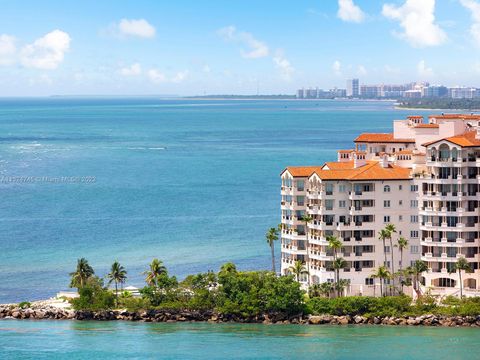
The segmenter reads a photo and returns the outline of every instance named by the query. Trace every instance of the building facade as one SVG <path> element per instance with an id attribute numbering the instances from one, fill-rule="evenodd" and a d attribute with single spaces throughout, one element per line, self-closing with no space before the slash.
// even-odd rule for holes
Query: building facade
<path id="1" fill-rule="evenodd" d="M 347 79 L 346 86 L 346 96 L 349 97 L 358 97 L 360 94 L 359 79 Z"/>
<path id="2" fill-rule="evenodd" d="M 420 259 L 426 261 L 429 270 L 421 277 L 422 291 L 430 290 L 442 294 L 454 294 L 459 291 L 458 274 L 450 274 L 457 259 L 464 256 L 470 264 L 472 272 L 463 275 L 463 284 L 467 295 L 480 293 L 480 241 L 479 228 L 480 206 L 480 115 L 442 115 L 429 117 L 427 122 L 422 116 L 413 116 L 394 122 L 394 132 L 387 134 L 364 133 L 355 138 L 355 149 L 338 151 L 337 161 L 329 162 L 317 167 L 287 167 L 281 174 L 282 186 L 281 193 L 282 197 L 281 272 L 286 275 L 296 260 L 302 261 L 309 272 L 299 279 L 305 285 L 333 281 L 333 253 L 326 238 L 331 235 L 341 240 L 343 246 L 338 256 L 345 259 L 347 266 L 341 270 L 340 277 L 351 282 L 346 292 L 352 295 L 379 295 L 380 283 L 372 278 L 374 270 L 385 263 L 396 271 Z M 395 246 L 400 235 L 409 241 L 408 247 L 401 252 L 387 241 L 385 249 L 377 234 L 388 224 L 394 224 L 397 230 L 392 240 Z M 305 214 L 313 220 L 305 223 Z"/>

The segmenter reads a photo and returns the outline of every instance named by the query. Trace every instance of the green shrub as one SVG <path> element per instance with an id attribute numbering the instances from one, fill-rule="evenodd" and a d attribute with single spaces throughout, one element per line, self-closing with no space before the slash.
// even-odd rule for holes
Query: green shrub
<path id="1" fill-rule="evenodd" d="M 97 277 L 91 277 L 83 287 L 79 288 L 79 297 L 72 300 L 72 304 L 75 310 L 90 310 L 94 311 L 99 310 L 108 310 L 114 307 L 115 298 L 112 292 L 111 292 L 103 286 L 103 281 Z"/>
<path id="2" fill-rule="evenodd" d="M 22 301 L 24 302 L 20 302 L 18 305 L 19 308 L 25 309 L 31 307 L 31 303 L 27 301 Z"/>

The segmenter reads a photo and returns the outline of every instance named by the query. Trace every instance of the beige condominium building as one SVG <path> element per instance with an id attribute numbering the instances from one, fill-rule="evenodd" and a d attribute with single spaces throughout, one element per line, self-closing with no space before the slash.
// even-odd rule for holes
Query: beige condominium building
<path id="1" fill-rule="evenodd" d="M 326 239 L 331 234 L 341 240 L 343 247 L 338 255 L 346 260 L 347 266 L 340 271 L 340 278 L 351 281 L 345 292 L 352 295 L 380 295 L 380 283 L 371 277 L 375 269 L 384 264 L 385 256 L 382 242 L 378 237 L 378 232 L 388 224 L 395 224 L 397 231 L 393 237 L 394 245 L 400 235 L 408 240 L 409 246 L 402 253 L 387 240 L 386 244 L 387 266 L 391 267 L 392 251 L 394 271 L 407 267 L 417 260 L 424 260 L 428 265 L 428 271 L 421 276 L 422 290 L 444 295 L 458 293 L 458 275 L 450 272 L 458 258 L 463 257 L 471 264 L 471 273 L 465 273 L 462 279 L 466 296 L 480 293 L 479 215 L 480 183 L 480 116 L 455 114 L 425 117 L 410 115 L 407 119 L 394 121 L 394 131 L 390 133 L 364 133 L 355 138 L 355 149 L 339 150 L 337 161 L 309 167 L 294 166 L 286 168 L 281 175 L 281 211 L 282 215 L 281 252 L 281 272 L 287 275 L 296 260 L 304 261 L 308 274 L 301 275 L 300 282 L 304 285 L 333 281 L 333 254 Z M 313 220 L 307 223 L 301 219 L 308 214 Z"/>

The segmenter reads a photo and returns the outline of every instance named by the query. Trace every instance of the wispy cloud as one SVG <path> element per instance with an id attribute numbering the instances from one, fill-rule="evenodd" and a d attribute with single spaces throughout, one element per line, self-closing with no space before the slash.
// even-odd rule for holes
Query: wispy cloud
<path id="1" fill-rule="evenodd" d="M 432 68 L 427 66 L 425 61 L 423 60 L 421 60 L 417 65 L 417 72 L 420 77 L 422 77 L 422 79 L 426 79 L 433 76 L 434 74 L 433 70 Z"/>
<path id="2" fill-rule="evenodd" d="M 399 21 L 400 25 L 403 29 L 402 33 L 396 34 L 410 43 L 414 47 L 436 46 L 446 42 L 447 36 L 443 29 L 435 22 L 435 17 L 434 13 L 435 7 L 435 0 L 406 0 L 402 6 L 398 6 L 391 4 L 383 4 L 382 14 L 387 18 Z"/>
<path id="3" fill-rule="evenodd" d="M 471 0 L 460 0 L 461 4 L 471 12 L 471 15 L 473 22 L 470 28 L 470 32 L 473 38 L 477 45 L 480 45 L 480 5 L 477 1 Z"/>
<path id="4" fill-rule="evenodd" d="M 124 76 L 136 76 L 141 74 L 142 72 L 142 68 L 140 64 L 139 63 L 135 63 L 131 65 L 130 66 L 124 67 L 120 69 L 120 74 Z"/>
<path id="5" fill-rule="evenodd" d="M 341 62 L 339 60 L 335 60 L 332 65 L 332 69 L 335 75 L 340 76 L 342 75 L 341 66 Z"/>
<path id="6" fill-rule="evenodd" d="M 273 63 L 274 61 L 275 65 L 280 72 L 281 77 L 285 80 L 290 81 L 295 70 L 288 59 L 285 58 L 283 52 L 279 50 L 273 58 Z"/>
<path id="7" fill-rule="evenodd" d="M 365 18 L 365 14 L 360 7 L 354 4 L 353 0 L 338 0 L 338 4 L 339 8 L 337 14 L 338 18 L 344 21 L 349 22 L 359 23 L 363 22 Z"/>
<path id="8" fill-rule="evenodd" d="M 15 61 L 16 51 L 16 41 L 15 37 L 5 34 L 0 34 L 0 66 L 12 65 Z"/>
<path id="9" fill-rule="evenodd" d="M 150 39 L 155 37 L 156 33 L 156 28 L 145 19 L 128 19 L 124 18 L 117 22 L 113 23 L 107 28 L 100 31 L 103 35 L 119 38 L 141 38 Z"/>
<path id="10" fill-rule="evenodd" d="M 242 31 L 238 31 L 234 26 L 230 25 L 230 26 L 225 27 L 218 30 L 218 34 L 226 41 L 232 42 L 236 42 L 241 44 L 245 47 L 240 50 L 242 57 L 250 59 L 265 57 L 269 55 L 269 49 L 267 45 L 263 42 L 255 38 L 251 33 Z"/>

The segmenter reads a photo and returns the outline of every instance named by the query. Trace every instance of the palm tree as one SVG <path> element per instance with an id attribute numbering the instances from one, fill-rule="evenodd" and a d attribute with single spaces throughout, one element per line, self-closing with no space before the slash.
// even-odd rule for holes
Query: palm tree
<path id="1" fill-rule="evenodd" d="M 425 261 L 419 260 L 418 260 L 413 264 L 414 265 L 407 268 L 408 273 L 412 275 L 414 279 L 413 284 L 414 289 L 417 294 L 417 297 L 420 297 L 421 295 L 419 283 L 419 278 L 422 273 L 427 271 L 428 269 L 428 265 Z"/>
<path id="2" fill-rule="evenodd" d="M 106 275 L 109 280 L 108 284 L 110 285 L 112 281 L 113 282 L 115 283 L 116 306 L 118 306 L 118 286 L 119 282 L 121 284 L 125 283 L 127 276 L 126 277 L 127 272 L 123 266 L 117 261 L 116 261 L 112 264 L 110 272 Z"/>
<path id="3" fill-rule="evenodd" d="M 308 274 L 308 270 L 306 268 L 304 264 L 301 260 L 296 260 L 293 265 L 288 269 L 294 274 L 297 281 L 300 281 L 300 276 L 303 274 Z"/>
<path id="4" fill-rule="evenodd" d="M 343 258 L 339 257 L 340 258 L 336 258 L 333 262 L 333 267 L 336 274 L 336 281 L 335 286 L 337 293 L 337 297 L 339 297 L 341 292 L 340 291 L 340 278 L 339 271 L 347 266 L 347 262 Z"/>
<path id="5" fill-rule="evenodd" d="M 384 296 L 384 292 L 383 285 L 384 280 L 388 279 L 392 276 L 391 275 L 388 269 L 385 265 L 378 267 L 377 270 L 370 276 L 373 278 L 379 278 L 380 280 L 380 286 L 381 296 Z"/>
<path id="6" fill-rule="evenodd" d="M 70 274 L 71 280 L 70 287 L 74 287 L 81 288 L 85 285 L 88 278 L 94 275 L 94 271 L 92 267 L 88 263 L 88 261 L 84 258 L 79 258 L 77 262 L 76 270 Z"/>
<path id="7" fill-rule="evenodd" d="M 149 270 L 146 271 L 142 274 L 146 275 L 145 281 L 149 286 L 153 286 L 156 287 L 158 278 L 160 275 L 167 274 L 167 270 L 165 266 L 162 264 L 164 263 L 156 258 L 155 259 L 154 258 L 149 266 Z"/>
<path id="8" fill-rule="evenodd" d="M 466 273 L 471 273 L 472 271 L 471 267 L 469 263 L 465 258 L 466 257 L 460 257 L 454 265 L 453 270 L 452 268 L 452 273 L 457 271 L 459 276 L 460 295 L 460 299 L 464 298 L 463 297 L 463 286 L 461 273 L 463 269 Z"/>
<path id="9" fill-rule="evenodd" d="M 329 298 L 331 293 L 333 292 L 334 288 L 333 284 L 330 282 L 324 282 L 320 284 L 320 288 L 319 290 L 325 297 Z"/>
<path id="10" fill-rule="evenodd" d="M 332 235 L 327 235 L 326 239 L 328 243 L 328 247 L 332 249 L 333 251 L 333 257 L 334 277 L 334 281 L 336 285 L 338 285 L 339 275 L 339 269 L 341 268 L 336 269 L 335 267 L 335 263 L 337 259 L 337 255 L 338 251 L 342 248 L 342 242 L 336 237 Z M 346 261 L 344 265 L 343 267 L 347 266 L 346 265 Z"/>
<path id="11" fill-rule="evenodd" d="M 388 232 L 388 236 L 390 245 L 391 257 L 391 271 L 393 284 L 393 289 L 395 289 L 395 275 L 394 258 L 393 243 L 392 236 L 393 238 L 393 233 L 396 233 L 396 228 L 394 224 L 390 223 L 385 226 L 385 230 Z"/>
<path id="12" fill-rule="evenodd" d="M 313 217 L 306 213 L 302 215 L 302 216 L 299 220 L 303 221 L 305 224 L 306 245 L 307 257 L 307 273 L 309 274 L 310 269 L 309 268 L 310 261 L 309 254 L 309 235 L 308 224 L 313 221 Z M 307 279 L 307 284 L 310 285 L 310 277 L 308 274 Z"/>
<path id="13" fill-rule="evenodd" d="M 385 242 L 389 235 L 387 230 L 383 229 L 379 231 L 379 239 L 382 240 L 383 245 L 384 261 L 384 266 L 388 265 L 387 264 L 387 257 L 385 249 Z"/>
<path id="14" fill-rule="evenodd" d="M 276 273 L 275 264 L 274 242 L 279 239 L 278 238 L 278 229 L 271 227 L 266 234 L 266 238 L 267 242 L 269 245 L 271 250 L 272 266 L 272 270 L 275 274 Z"/>
<path id="15" fill-rule="evenodd" d="M 403 251 L 408 247 L 409 241 L 403 237 L 401 235 L 397 241 L 397 245 L 399 249 L 400 253 L 400 274 L 403 274 Z M 403 293 L 403 280 L 404 279 L 400 278 L 402 290 Z"/>

